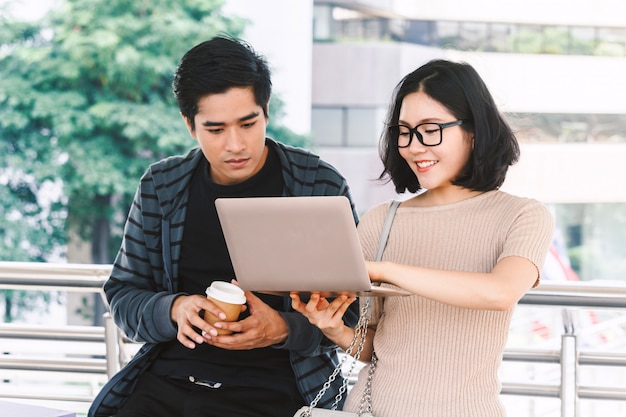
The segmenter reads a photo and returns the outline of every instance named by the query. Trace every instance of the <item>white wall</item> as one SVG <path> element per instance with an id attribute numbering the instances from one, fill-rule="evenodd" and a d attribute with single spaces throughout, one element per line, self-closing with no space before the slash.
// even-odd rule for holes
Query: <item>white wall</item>
<path id="1" fill-rule="evenodd" d="M 501 189 L 512 194 L 536 199 L 547 204 L 558 203 L 626 203 L 626 187 L 622 186 L 626 175 L 626 144 L 521 144 L 521 160 L 510 168 L 506 180 Z M 359 211 L 362 212 L 379 203 L 396 198 L 402 199 L 409 196 L 398 196 L 391 183 L 385 184 L 375 181 L 383 168 L 375 148 L 322 148 L 317 151 L 321 156 L 336 167 L 347 179 L 352 191 L 352 196 Z"/>
<path id="2" fill-rule="evenodd" d="M 574 144 L 552 143 L 550 144 L 521 144 L 521 160 L 511 168 L 502 190 L 515 194 L 535 198 L 546 203 L 626 203 L 626 188 L 623 183 L 626 178 L 626 144 Z"/>
<path id="3" fill-rule="evenodd" d="M 301 134 L 310 132 L 311 116 L 311 85 L 313 0 L 228 0 L 224 7 L 224 12 L 249 19 L 250 23 L 243 37 L 247 41 L 260 53 L 266 56 L 273 73 L 273 90 L 285 103 L 285 116 L 282 123 L 295 132 Z"/>
<path id="4" fill-rule="evenodd" d="M 416 45 L 392 43 L 344 44 L 314 44 L 313 105 L 379 105 L 386 108 L 394 85 L 405 75 L 430 59 L 438 57 L 468 62 L 474 66 L 485 81 L 501 109 L 508 112 L 626 114 L 626 58 L 587 56 L 477 53 L 444 50 Z"/>
<path id="5" fill-rule="evenodd" d="M 626 114 L 626 83 L 624 79 L 626 72 L 626 58 L 595 56 L 508 54 L 451 52 L 446 55 L 451 59 L 465 60 L 474 66 L 484 79 L 502 110 L 509 112 L 607 114 Z"/>
<path id="6" fill-rule="evenodd" d="M 376 180 L 382 169 L 382 164 L 375 148 L 340 148 L 328 147 L 315 150 L 325 160 L 338 169 L 348 182 L 351 190 L 351 195 L 358 211 L 362 213 L 379 203 L 393 199 L 404 198 L 397 195 L 395 191 L 392 183 L 384 184 Z"/>

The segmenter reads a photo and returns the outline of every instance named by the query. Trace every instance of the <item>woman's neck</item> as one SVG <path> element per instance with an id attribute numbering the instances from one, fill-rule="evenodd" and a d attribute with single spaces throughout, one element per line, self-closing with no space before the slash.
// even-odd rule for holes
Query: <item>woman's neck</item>
<path id="1" fill-rule="evenodd" d="M 409 199 L 403 203 L 403 207 L 431 207 L 447 205 L 455 203 L 475 197 L 483 193 L 483 191 L 476 191 L 461 187 L 453 186 L 445 189 L 427 190 Z"/>

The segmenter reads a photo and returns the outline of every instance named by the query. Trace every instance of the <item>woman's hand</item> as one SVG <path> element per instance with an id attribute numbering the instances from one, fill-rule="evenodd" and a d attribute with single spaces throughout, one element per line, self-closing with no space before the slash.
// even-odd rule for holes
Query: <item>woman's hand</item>
<path id="1" fill-rule="evenodd" d="M 298 292 L 293 292 L 290 294 L 292 301 L 292 307 L 297 311 L 304 315 L 311 323 L 319 328 L 324 334 L 327 337 L 342 347 L 342 340 L 347 331 L 352 334 L 352 329 L 344 325 L 342 317 L 350 305 L 356 298 L 343 295 L 336 298 L 330 302 L 325 298 L 321 297 L 318 293 L 312 293 L 308 302 L 304 303 L 300 298 Z M 351 340 L 351 335 L 348 340 Z"/>

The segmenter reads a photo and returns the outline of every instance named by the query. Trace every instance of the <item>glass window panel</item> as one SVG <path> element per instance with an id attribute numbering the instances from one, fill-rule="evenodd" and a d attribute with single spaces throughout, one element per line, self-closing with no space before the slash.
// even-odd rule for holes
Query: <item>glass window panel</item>
<path id="1" fill-rule="evenodd" d="M 570 39 L 569 52 L 570 54 L 585 55 L 593 54 L 596 42 L 596 29 L 592 27 L 570 27 Z"/>
<path id="2" fill-rule="evenodd" d="M 488 27 L 486 23 L 470 22 L 464 22 L 460 26 L 459 39 L 457 43 L 457 48 L 465 50 L 484 50 L 487 37 L 487 29 Z"/>
<path id="3" fill-rule="evenodd" d="M 375 146 L 378 142 L 380 131 L 382 124 L 376 108 L 351 108 L 347 110 L 347 137 L 346 143 L 350 146 Z"/>
<path id="4" fill-rule="evenodd" d="M 615 56 L 622 56 L 626 55 L 626 29 L 618 28 L 598 28 L 598 42 L 594 53 L 598 55 Z"/>
<path id="5" fill-rule="evenodd" d="M 343 130 L 343 108 L 318 108 L 312 108 L 311 121 L 312 127 L 311 132 L 314 146 L 340 146 L 344 143 L 342 142 Z"/>
<path id="6" fill-rule="evenodd" d="M 433 45 L 434 41 L 436 38 L 436 33 L 437 27 L 435 22 L 430 21 L 410 20 L 408 23 L 404 39 L 406 42 L 424 45 Z"/>
<path id="7" fill-rule="evenodd" d="M 459 37 L 459 22 L 447 22 L 443 21 L 436 23 L 437 27 L 437 32 L 436 45 L 444 48 L 447 47 L 453 47 L 457 44 Z"/>
<path id="8" fill-rule="evenodd" d="M 531 25 L 519 25 L 518 28 L 517 33 L 512 39 L 512 52 L 527 53 L 540 53 L 541 51 L 543 38 L 542 27 Z"/>
<path id="9" fill-rule="evenodd" d="M 332 31 L 333 23 L 332 14 L 332 10 L 330 6 L 326 5 L 315 5 L 313 12 L 313 36 L 314 40 L 326 40 L 331 39 L 333 35 Z"/>
<path id="10" fill-rule="evenodd" d="M 626 263 L 622 260 L 626 259 L 626 247 L 623 243 L 626 235 L 626 203 L 586 203 L 584 204 L 555 204 L 555 211 L 556 224 L 563 236 L 568 260 L 575 271 L 582 281 L 599 280 L 612 280 L 623 281 L 626 274 Z"/>
<path id="11" fill-rule="evenodd" d="M 569 49 L 569 38 L 570 34 L 568 28 L 563 26 L 549 26 L 544 28 L 543 34 L 542 49 L 541 48 L 542 53 L 555 54 L 567 54 Z"/>
<path id="12" fill-rule="evenodd" d="M 528 143 L 539 142 L 589 142 L 626 143 L 626 114 L 543 114 L 507 113 L 507 119 L 514 130 L 519 141 Z"/>
<path id="13" fill-rule="evenodd" d="M 509 39 L 512 33 L 512 26 L 508 24 L 502 24 L 494 23 L 489 25 L 487 32 L 487 38 L 485 44 L 485 50 L 492 52 L 508 52 L 509 46 Z"/>

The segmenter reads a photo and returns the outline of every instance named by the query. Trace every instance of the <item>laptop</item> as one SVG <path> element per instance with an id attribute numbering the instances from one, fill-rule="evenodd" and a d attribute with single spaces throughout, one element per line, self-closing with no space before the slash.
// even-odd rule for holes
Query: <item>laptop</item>
<path id="1" fill-rule="evenodd" d="M 319 292 L 325 297 L 338 295 L 377 296 L 407 295 L 411 293 L 396 287 L 373 285 L 369 279 L 349 201 L 345 196 L 311 196 L 307 197 L 278 197 L 220 198 L 215 201 L 217 211 L 238 284 L 245 290 L 283 295 L 293 291 L 303 293 Z"/>

